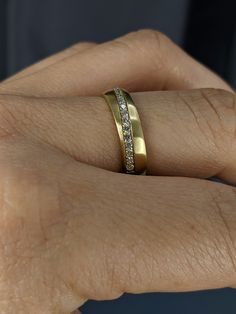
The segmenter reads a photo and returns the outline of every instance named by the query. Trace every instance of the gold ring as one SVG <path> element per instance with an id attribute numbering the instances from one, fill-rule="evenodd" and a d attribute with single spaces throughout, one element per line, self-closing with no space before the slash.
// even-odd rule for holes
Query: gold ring
<path id="1" fill-rule="evenodd" d="M 123 165 L 123 169 L 125 173 L 130 174 L 146 174 L 147 162 L 147 158 L 146 147 L 142 128 L 141 123 L 138 112 L 130 95 L 127 91 L 119 88 L 115 88 L 109 91 L 104 94 L 104 98 L 105 98 L 110 108 L 114 118 L 118 133 L 120 141 L 122 154 Z"/>

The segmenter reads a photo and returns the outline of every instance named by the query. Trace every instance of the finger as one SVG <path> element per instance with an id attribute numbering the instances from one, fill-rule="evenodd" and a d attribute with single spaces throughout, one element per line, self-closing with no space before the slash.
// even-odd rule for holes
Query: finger
<path id="1" fill-rule="evenodd" d="M 217 176 L 236 183 L 236 167 L 235 112 L 235 95 L 221 90 L 203 89 L 201 90 L 138 93 L 132 95 L 139 112 L 146 141 L 148 161 L 148 173 L 154 175 L 187 176 L 205 178 L 213 176 Z M 108 106 L 103 98 L 95 97 L 51 99 L 43 99 L 12 97 L 5 96 L 2 100 L 4 113 L 8 110 L 6 119 L 11 120 L 15 130 L 12 132 L 21 132 L 24 136 L 48 143 L 73 156 L 76 160 L 109 170 L 116 171 L 121 171 L 121 155 L 119 141 L 113 118 Z M 5 125 L 3 120 L 0 125 Z M 13 117 L 9 115 L 9 111 Z"/>
<path id="2" fill-rule="evenodd" d="M 49 67 L 52 65 L 54 65 L 59 62 L 75 55 L 86 50 L 95 46 L 95 44 L 93 43 L 83 42 L 74 45 L 68 48 L 49 57 L 43 60 L 38 62 L 14 75 L 9 78 L 3 82 L 4 84 L 8 82 L 14 82 L 19 79 L 26 78 L 31 75 L 36 74 L 37 74 L 44 69 Z"/>
<path id="3" fill-rule="evenodd" d="M 0 165 L 2 176 L 0 180 L 1 220 L 1 239 L 3 244 L 0 248 L 0 268 L 3 275 L 0 280 L 0 297 L 1 311 L 7 314 L 16 313 L 31 313 L 48 314 L 71 313 L 86 302 L 85 296 L 68 282 L 64 281 L 64 270 L 69 275 L 69 264 L 61 268 L 63 260 L 67 259 L 71 253 L 68 244 L 61 242 L 61 236 L 67 229 L 73 231 L 66 223 L 67 209 L 72 210 L 72 206 L 58 206 L 62 199 L 66 200 L 66 195 L 62 195 L 59 191 L 60 180 L 54 182 L 52 186 L 49 182 L 60 169 L 67 168 L 66 164 L 71 163 L 71 158 L 50 147 L 31 143 L 17 136 L 13 139 L 7 138 L 1 138 L 0 148 L 1 152 Z M 51 168 L 48 182 L 44 176 L 47 167 Z M 47 202 L 48 212 L 41 211 Z M 60 221 L 63 216 L 65 220 L 61 225 Z M 65 212 L 60 212 L 60 208 L 64 208 Z M 21 180 L 21 189 L 18 185 Z M 58 194 L 54 192 L 58 189 Z M 42 176 L 40 180 L 40 171 Z M 14 228 L 16 232 L 12 232 Z"/>
<path id="4" fill-rule="evenodd" d="M 0 91 L 24 95 L 44 96 L 52 97 L 80 95 L 100 95 L 103 91 L 118 85 L 131 91 L 182 89 L 215 87 L 230 90 L 230 87 L 221 79 L 216 75 L 194 60 L 179 48 L 165 36 L 155 31 L 146 30 L 133 33 L 110 42 L 100 45 L 88 50 L 84 53 L 75 55 L 52 66 L 37 74 L 28 77 L 17 82 L 4 84 L 0 87 Z"/>
<path id="5" fill-rule="evenodd" d="M 2 243 L 12 243 L 8 250 L 8 258 L 1 278 L 8 279 L 8 286 L 1 295 L 4 299 L 6 291 L 15 292 L 10 295 L 26 296 L 25 301 L 29 306 L 42 299 L 39 309 L 49 307 L 55 311 L 37 311 L 41 313 L 66 313 L 78 307 L 83 299 L 93 299 L 100 300 L 116 298 L 125 292 L 134 293 L 165 291 L 184 291 L 221 288 L 235 285 L 236 278 L 235 267 L 235 241 L 236 237 L 235 226 L 236 221 L 235 208 L 235 188 L 203 180 L 167 177 L 137 177 L 111 173 L 100 169 L 81 164 L 46 146 L 38 146 L 33 143 L 20 143 L 15 141 L 13 145 L 9 142 L 2 146 L 0 157 L 1 167 L 1 190 L 6 199 L 3 215 L 4 221 L 0 229 Z M 20 288 L 16 295 L 17 286 L 13 285 L 14 280 L 23 278 Z M 36 284 L 38 289 L 29 289 Z M 35 293 L 40 290 L 40 299 Z"/>

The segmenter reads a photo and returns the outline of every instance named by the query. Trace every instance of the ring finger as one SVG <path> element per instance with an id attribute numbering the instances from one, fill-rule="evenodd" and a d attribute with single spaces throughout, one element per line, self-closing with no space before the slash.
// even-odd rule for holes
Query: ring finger
<path id="1" fill-rule="evenodd" d="M 146 141 L 148 157 L 148 170 L 149 174 L 199 177 L 204 178 L 216 175 L 229 181 L 236 182 L 235 104 L 235 95 L 225 91 L 208 89 L 195 90 L 172 92 L 151 92 L 132 94 L 139 112 Z M 76 160 L 109 170 L 116 171 L 121 171 L 121 156 L 119 142 L 114 122 L 110 111 L 104 99 L 100 97 L 41 98 L 1 96 L 0 107 L 3 117 L 1 123 L 2 129 L 8 120 L 13 127 L 12 133 L 19 132 L 25 136 L 50 144 L 73 156 Z"/>

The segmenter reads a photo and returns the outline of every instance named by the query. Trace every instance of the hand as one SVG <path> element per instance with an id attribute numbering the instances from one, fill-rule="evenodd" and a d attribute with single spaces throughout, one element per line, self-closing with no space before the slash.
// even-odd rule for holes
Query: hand
<path id="1" fill-rule="evenodd" d="M 216 288 L 235 285 L 235 188 L 199 179 L 174 177 L 137 177 L 114 173 L 84 164 L 85 162 L 112 170 L 119 170 L 119 147 L 112 117 L 103 99 L 99 97 L 40 98 L 2 95 L 0 101 L 1 123 L 0 162 L 1 172 L 0 185 L 2 225 L 0 229 L 1 243 L 0 264 L 2 276 L 0 280 L 1 308 L 4 313 L 33 313 L 36 308 L 38 313 L 69 313 L 88 299 L 109 299 L 117 297 L 124 292 L 177 291 Z M 198 91 L 138 93 L 133 95 L 140 113 L 147 142 L 149 158 L 148 171 L 152 174 L 205 177 L 217 175 L 235 183 L 235 96 L 231 93 L 215 90 L 196 90 Z M 19 85 L 22 78 L 2 84 L 2 93 L 20 92 Z M 31 94 L 39 95 L 32 79 Z M 212 74 L 219 84 L 225 84 L 219 80 Z"/>
<path id="2" fill-rule="evenodd" d="M 60 149 L 71 155 L 77 160 L 110 170 L 117 171 L 121 170 L 121 164 L 119 146 L 116 135 L 107 137 L 105 143 L 103 134 L 97 134 L 98 124 L 102 124 L 108 135 L 112 129 L 116 133 L 113 120 L 106 104 L 99 98 L 92 98 L 88 101 L 84 100 L 84 106 L 79 105 L 81 98 L 70 99 L 71 106 L 67 105 L 64 99 L 58 101 L 61 105 L 61 112 L 55 106 L 55 97 L 75 97 L 86 95 L 101 95 L 104 90 L 117 86 L 136 91 L 145 90 L 215 88 L 233 91 L 223 80 L 188 56 L 182 51 L 165 36 L 158 32 L 150 30 L 142 30 L 101 45 L 86 43 L 79 44 L 34 65 L 4 82 L 0 86 L 0 94 L 28 96 L 23 100 L 24 104 L 28 103 L 30 109 L 36 96 L 40 107 L 46 112 L 54 105 L 54 109 L 47 113 L 51 118 L 51 128 L 46 124 L 44 128 L 44 135 L 51 144 L 56 145 L 60 141 Z M 219 110 L 226 111 L 221 105 L 226 97 L 230 103 L 232 96 L 222 91 L 214 91 L 200 90 L 181 93 L 160 93 L 134 96 L 142 116 L 148 148 L 149 160 L 149 173 L 154 174 L 202 177 L 201 167 L 204 163 L 210 169 L 205 176 L 216 174 L 224 178 L 225 169 L 219 175 L 219 168 L 231 158 L 226 147 L 218 149 L 215 143 L 209 146 L 208 136 L 212 137 L 210 129 L 207 135 L 200 134 L 200 138 L 205 137 L 205 148 L 202 153 L 198 146 L 188 137 L 194 118 L 204 124 L 203 119 L 198 115 L 211 105 L 211 98 L 217 98 L 212 106 L 219 106 Z M 185 115 L 189 123 L 185 126 L 176 116 Z M 217 118 L 213 109 L 209 113 L 210 119 Z M 199 167 L 191 166 L 192 161 L 199 160 Z M 210 166 L 211 160 L 218 164 L 217 168 Z M 42 136 L 42 131 L 36 131 L 36 137 Z M 85 140 L 89 133 L 91 145 Z M 101 106 L 107 114 L 101 116 Z M 176 129 L 181 129 L 181 136 L 176 133 Z M 234 120 L 231 116 L 231 129 L 234 125 Z M 25 111 L 19 99 L 19 107 Z M 54 117 L 55 113 L 58 117 L 59 125 Z M 32 123 L 36 126 L 38 122 L 37 118 Z M 192 97 L 197 98 L 192 106 Z M 173 154 L 177 160 L 173 165 Z M 99 117 L 98 121 L 94 119 L 94 114 Z M 227 120 L 224 127 L 230 127 Z M 228 146 L 222 139 L 222 145 Z M 84 107 L 89 110 L 85 114 Z M 183 146 L 184 141 L 189 144 Z M 159 135 L 154 138 L 154 133 Z M 215 125 L 219 124 L 216 119 Z M 39 97 L 43 98 L 40 102 Z M 46 101 L 45 97 L 50 98 Z"/>

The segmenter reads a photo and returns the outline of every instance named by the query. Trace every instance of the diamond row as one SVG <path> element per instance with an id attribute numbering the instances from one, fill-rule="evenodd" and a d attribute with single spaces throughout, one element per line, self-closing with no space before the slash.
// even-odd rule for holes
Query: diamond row
<path id="1" fill-rule="evenodd" d="M 129 172 L 134 171 L 135 167 L 134 158 L 134 151 L 132 135 L 132 128 L 129 113 L 127 104 L 124 96 L 122 92 L 119 88 L 114 88 L 114 92 L 116 96 L 119 108 L 121 119 L 122 128 L 125 152 L 125 166 L 127 171 Z"/>

